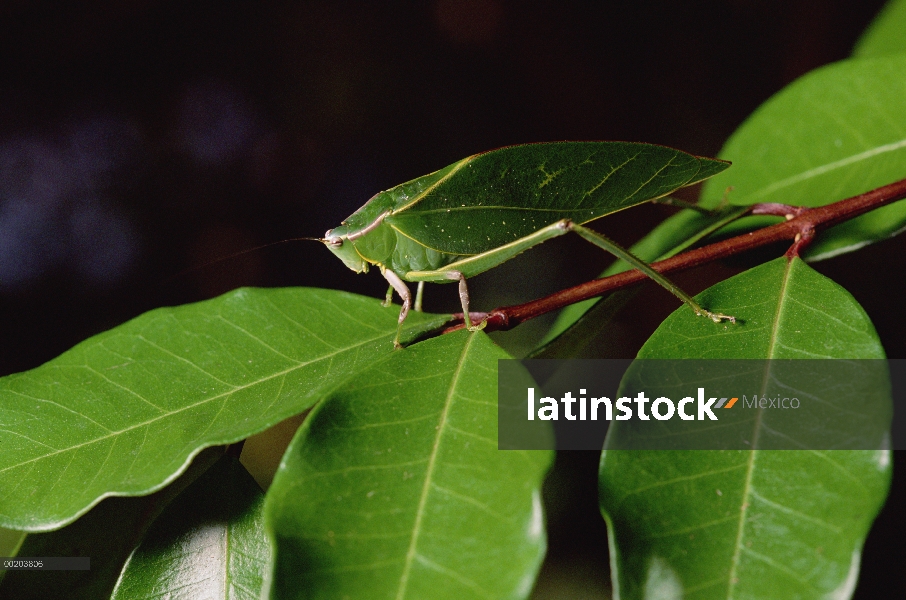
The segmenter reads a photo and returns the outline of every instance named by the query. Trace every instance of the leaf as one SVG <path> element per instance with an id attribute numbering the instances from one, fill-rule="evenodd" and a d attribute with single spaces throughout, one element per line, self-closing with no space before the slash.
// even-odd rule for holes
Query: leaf
<path id="1" fill-rule="evenodd" d="M 735 131 L 718 156 L 733 161 L 735 167 L 705 182 L 700 205 L 707 208 L 718 207 L 728 192 L 731 204 L 743 206 L 761 202 L 777 202 L 794 205 L 822 206 L 906 177 L 906 61 L 906 55 L 870 60 L 848 60 L 817 69 L 792 83 L 765 102 Z M 897 234 L 906 224 L 906 203 L 901 201 L 825 231 L 804 253 L 808 261 L 827 258 Z M 713 220 L 687 209 L 669 218 L 630 249 L 649 262 L 665 256 L 653 250 L 682 249 L 712 233 Z M 565 309 L 544 341 L 549 342 L 578 320 L 596 301 L 592 300 Z M 719 230 L 722 236 L 736 235 L 777 221 L 766 217 L 746 217 Z M 878 19 L 897 20 L 906 1 L 895 0 Z M 626 267 L 618 261 L 602 275 L 608 275 Z M 597 321 L 591 314 L 585 322 L 593 325 Z M 601 309 L 606 315 L 614 311 Z"/>
<path id="2" fill-rule="evenodd" d="M 259 599 L 264 574 L 269 566 L 270 550 L 264 530 L 263 502 L 264 493 L 235 457 L 226 454 L 222 459 L 176 498 L 156 520 L 127 562 L 112 595 L 111 600 L 124 600 L 160 598 L 194 600 L 198 598 Z"/>
<path id="3" fill-rule="evenodd" d="M 5 529 L 0 529 L 0 555 L 10 557 L 15 556 L 26 534 L 20 531 Z M 0 571 L 0 580 L 2 580 L 3 573 Z"/>
<path id="4" fill-rule="evenodd" d="M 418 180 L 384 192 L 348 219 L 350 230 L 367 225 L 393 201 L 393 212 L 384 222 L 402 234 L 405 240 L 414 240 L 436 251 L 454 255 L 454 259 L 490 251 L 566 218 L 583 223 L 664 195 L 726 169 L 730 165 L 717 160 L 697 157 L 674 149 L 656 145 L 620 142 L 559 142 L 508 147 L 472 156 L 450 167 L 445 176 L 429 186 L 419 185 L 410 191 Z"/>
<path id="5" fill-rule="evenodd" d="M 6 529 L 0 529 L 0 556 L 9 557 L 15 557 L 26 536 L 24 532 Z M 0 582 L 1 584 L 7 571 L 0 570 Z"/>
<path id="6" fill-rule="evenodd" d="M 407 598 L 527 598 L 546 547 L 539 487 L 552 459 L 549 451 L 500 451 L 497 444 L 496 361 L 508 357 L 483 334 L 462 331 L 427 340 L 394 355 L 388 362 L 368 370 L 315 409 L 297 433 L 266 497 L 267 523 L 277 549 L 271 593 L 274 598 L 402 599 Z"/>
<path id="7" fill-rule="evenodd" d="M 763 359 L 824 358 L 828 359 L 851 358 L 873 359 L 884 358 L 884 352 L 871 321 L 849 292 L 815 271 L 799 259 L 789 261 L 783 256 L 715 285 L 697 296 L 706 307 L 735 315 L 745 321 L 737 326 L 727 324 L 715 327 L 710 321 L 695 316 L 693 312 L 680 307 L 666 319 L 639 352 L 639 358 L 734 358 Z"/>
<path id="8" fill-rule="evenodd" d="M 906 52 L 906 0 L 890 0 L 868 27 L 857 42 L 853 51 L 853 56 L 863 58 Z"/>
<path id="9" fill-rule="evenodd" d="M 697 599 L 764 599 L 849 598 L 857 582 L 861 549 L 872 521 L 884 501 L 891 473 L 889 450 L 865 451 L 621 451 L 608 445 L 602 456 L 599 478 L 601 508 L 609 527 L 615 586 L 624 600 L 653 597 Z M 708 307 L 734 314 L 745 321 L 741 325 L 716 328 L 682 307 L 666 319 L 641 350 L 638 358 L 884 358 L 883 350 L 869 319 L 849 293 L 796 259 L 779 258 L 720 283 L 697 297 Z"/>
<path id="10" fill-rule="evenodd" d="M 709 180 L 702 191 L 702 206 L 717 206 L 727 187 L 733 187 L 729 199 L 734 206 L 770 202 L 814 207 L 828 204 L 906 178 L 906 54 L 875 58 L 845 60 L 813 71 L 792 83 L 760 106 L 730 138 L 719 155 L 736 163 L 734 168 Z M 816 260 L 849 251 L 896 234 L 906 225 L 906 203 L 898 202 L 839 225 L 821 234 L 806 250 L 806 260 Z M 736 233 L 774 221 L 761 218 L 746 218 L 722 230 L 725 234 Z"/>
<path id="11" fill-rule="evenodd" d="M 241 289 L 213 300 L 179 307 L 155 310 L 88 340 L 39 368 L 0 379 L 0 526 L 31 531 L 47 530 L 68 524 L 107 495 L 143 495 L 163 487 L 185 469 L 191 458 L 204 447 L 235 442 L 309 407 L 364 368 L 393 354 L 392 340 L 397 326 L 397 310 L 382 308 L 376 300 L 333 291 L 310 289 Z M 407 323 L 417 331 L 432 329 L 447 319 L 443 316 L 414 314 Z"/>
<path id="12" fill-rule="evenodd" d="M 223 456 L 224 448 L 219 447 L 203 450 L 192 462 L 189 468 L 172 484 L 153 494 L 136 498 L 106 498 L 76 522 L 53 532 L 28 534 L 20 550 L 20 556 L 42 557 L 86 556 L 90 558 L 90 571 L 9 571 L 0 584 L 0 598 L 14 598 L 18 600 L 45 600 L 49 598 L 64 598 L 68 600 L 94 600 L 98 598 L 109 598 L 128 557 L 153 521 L 174 498 Z"/>
<path id="13" fill-rule="evenodd" d="M 733 134 L 718 156 L 733 162 L 735 166 L 705 182 L 700 205 L 709 208 L 718 207 L 731 187 L 730 203 L 741 206 L 762 202 L 777 202 L 794 205 L 819 206 L 849 197 L 906 177 L 906 55 L 876 59 L 842 61 L 814 71 L 793 82 L 760 106 Z M 821 260 L 897 234 L 906 224 L 906 203 L 901 202 L 837 226 L 822 235 L 804 252 L 807 260 Z M 686 209 L 667 219 L 630 249 L 643 260 L 652 261 L 677 253 L 713 232 L 714 219 Z M 859 55 L 881 55 L 880 45 L 898 43 L 906 50 L 906 0 L 894 0 L 885 8 L 855 52 Z M 599 300 L 590 300 L 564 309 L 543 342 L 549 343 L 583 316 Z M 773 218 L 750 217 L 734 222 L 720 230 L 723 236 L 737 234 L 776 222 Z M 569 344 L 558 345 L 571 347 L 598 333 L 603 320 L 589 314 L 583 326 L 571 333 Z M 601 275 L 606 276 L 627 268 L 620 260 Z M 562 351 L 550 347 L 544 356 L 563 356 Z M 600 307 L 605 320 L 614 312 L 613 307 Z"/>

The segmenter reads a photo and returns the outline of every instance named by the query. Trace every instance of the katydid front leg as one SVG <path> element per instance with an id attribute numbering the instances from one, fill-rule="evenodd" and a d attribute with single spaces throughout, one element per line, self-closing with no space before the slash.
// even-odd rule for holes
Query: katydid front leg
<path id="1" fill-rule="evenodd" d="M 398 348 L 402 348 L 399 340 L 400 338 L 402 325 L 408 314 L 411 304 L 411 294 L 407 286 L 397 274 L 388 269 L 384 268 L 381 272 L 390 285 L 400 295 L 403 304 L 399 315 L 397 332 L 394 341 L 394 347 Z"/>
<path id="2" fill-rule="evenodd" d="M 385 299 L 382 303 L 382 307 L 389 307 L 392 303 L 392 295 L 395 289 L 403 301 L 403 306 L 400 313 L 398 331 L 394 343 L 395 347 L 400 348 L 399 339 L 401 326 L 408 313 L 409 307 L 407 304 L 411 299 L 411 293 L 403 281 L 391 271 L 384 269 L 382 274 L 390 283 Z M 424 281 L 418 283 L 414 306 L 414 310 L 418 312 L 422 312 L 422 300 L 424 285 Z M 395 283 L 392 279 L 396 279 Z"/>

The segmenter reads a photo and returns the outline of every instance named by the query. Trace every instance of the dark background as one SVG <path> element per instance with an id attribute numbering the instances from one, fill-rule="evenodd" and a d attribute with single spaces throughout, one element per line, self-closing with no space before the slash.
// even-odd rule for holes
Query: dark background
<path id="1" fill-rule="evenodd" d="M 378 296 L 386 290 L 379 275 L 356 276 L 313 241 L 280 244 L 212 264 L 216 259 L 286 238 L 322 235 L 380 190 L 437 169 L 470 154 L 505 145 L 548 140 L 613 139 L 655 142 L 710 156 L 753 109 L 794 78 L 822 64 L 844 58 L 882 1 L 760 0 L 613 2 L 462 0 L 423 2 L 165 2 L 152 0 L 59 2 L 7 1 L 0 4 L 0 375 L 35 367 L 86 338 L 152 308 L 208 298 L 242 285 L 332 287 Z M 606 537 L 595 504 L 595 453 L 566 453 L 548 483 L 552 548 L 539 585 L 538 597 L 598 598 L 607 578 Z M 608 260 L 582 242 L 558 239 L 474 281 L 476 310 L 523 301 L 596 275 Z M 875 322 L 890 357 L 906 358 L 902 292 L 904 241 L 896 239 L 815 266 L 853 292 Z M 906 497 L 900 454 L 893 493 L 866 546 L 858 598 L 905 597 L 902 503 Z M 660 319 L 677 306 L 667 295 L 648 287 L 647 299 L 618 317 L 609 355 L 631 357 Z M 600 228 L 629 244 L 671 211 L 664 207 L 640 207 L 609 218 Z M 746 266 L 745 258 L 681 277 L 691 292 Z M 495 338 L 517 354 L 541 335 L 549 320 Z M 425 297 L 428 310 L 456 310 L 453 288 L 433 286 Z"/>

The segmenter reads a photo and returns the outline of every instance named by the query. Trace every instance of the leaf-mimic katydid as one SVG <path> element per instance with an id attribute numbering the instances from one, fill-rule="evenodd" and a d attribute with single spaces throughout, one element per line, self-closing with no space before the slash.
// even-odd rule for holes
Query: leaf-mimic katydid
<path id="1" fill-rule="evenodd" d="M 321 241 L 352 270 L 361 274 L 375 264 L 392 287 L 403 300 L 399 319 L 400 329 L 413 302 L 405 281 L 419 282 L 419 293 L 424 282 L 457 282 L 466 325 L 472 328 L 466 279 L 490 269 L 537 244 L 571 231 L 633 265 L 691 306 L 694 311 L 717 322 L 734 318 L 705 310 L 662 275 L 605 236 L 582 225 L 606 215 L 660 197 L 713 176 L 730 166 L 726 161 L 699 157 L 661 145 L 621 142 L 559 142 L 512 146 L 474 155 L 435 172 L 376 194 L 338 227 L 328 231 Z M 399 345 L 399 328 L 395 344 Z"/>

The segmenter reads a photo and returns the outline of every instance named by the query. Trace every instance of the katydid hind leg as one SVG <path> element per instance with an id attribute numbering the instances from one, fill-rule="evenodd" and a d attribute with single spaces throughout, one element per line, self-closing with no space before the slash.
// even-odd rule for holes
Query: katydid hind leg
<path id="1" fill-rule="evenodd" d="M 402 300 L 402 307 L 399 315 L 397 332 L 394 341 L 394 345 L 397 349 L 402 347 L 399 341 L 401 333 L 402 325 L 406 318 L 410 309 L 412 300 L 411 294 L 408 288 L 399 276 L 389 269 L 383 269 L 382 273 L 385 278 L 393 289 L 399 294 Z"/>
<path id="2" fill-rule="evenodd" d="M 684 292 L 671 280 L 662 274 L 655 271 L 652 267 L 612 240 L 597 232 L 577 224 L 571 224 L 571 229 L 585 239 L 628 263 L 649 277 L 692 308 L 696 314 L 706 316 L 716 323 L 726 320 L 736 323 L 735 317 L 709 311 L 700 306 L 693 298 Z"/>
<path id="3" fill-rule="evenodd" d="M 389 307 L 392 303 L 392 297 L 394 290 L 394 285 L 389 285 L 384 301 L 382 303 L 382 307 Z"/>

